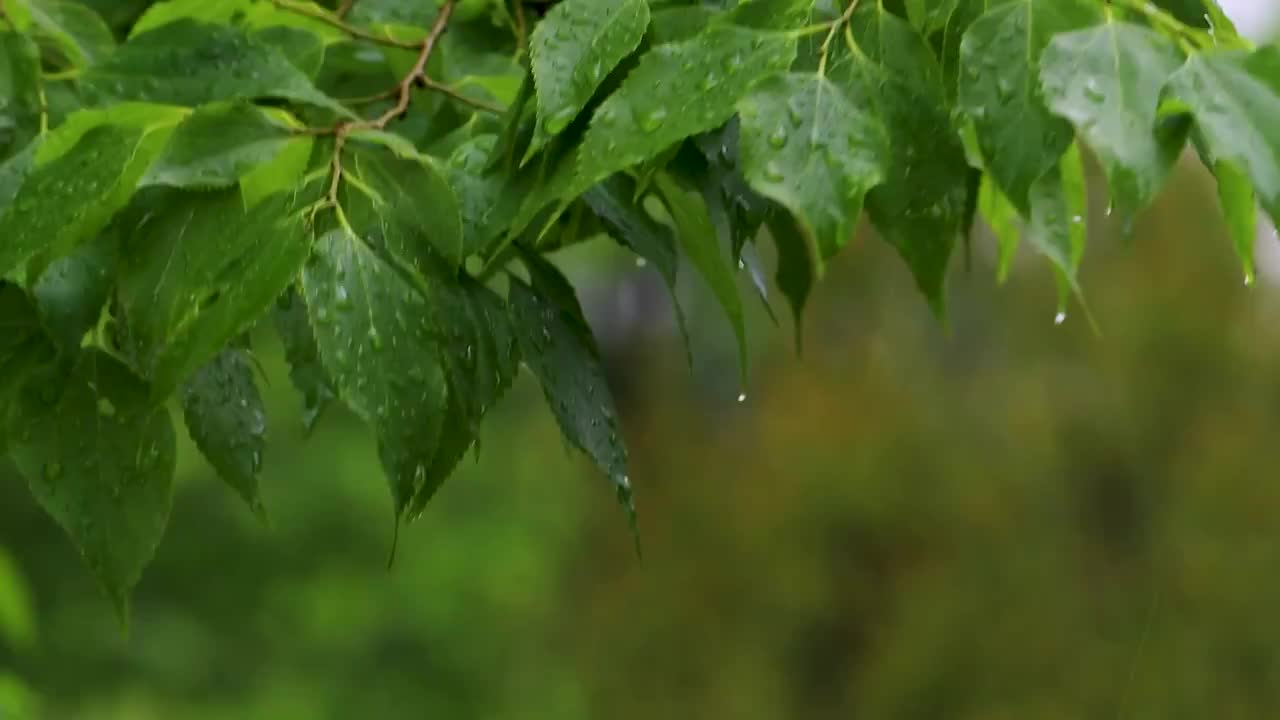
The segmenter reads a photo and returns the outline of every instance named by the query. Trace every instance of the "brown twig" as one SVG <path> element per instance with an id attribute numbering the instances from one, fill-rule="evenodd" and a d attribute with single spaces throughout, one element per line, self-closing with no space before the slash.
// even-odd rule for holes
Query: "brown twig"
<path id="1" fill-rule="evenodd" d="M 427 76 L 423 76 L 423 82 L 426 88 L 439 92 L 455 100 L 479 110 L 495 114 L 502 114 L 507 108 L 478 99 L 466 96 L 453 87 L 438 82 Z"/>
<path id="2" fill-rule="evenodd" d="M 365 40 L 386 46 L 404 49 L 416 49 L 420 47 L 420 43 L 400 40 L 371 32 L 345 22 L 340 15 L 335 15 L 310 6 L 293 4 L 292 0 L 271 0 L 272 4 L 283 10 L 316 20 L 335 28 L 355 38 Z"/>
<path id="3" fill-rule="evenodd" d="M 356 0 L 343 0 L 336 9 L 334 14 L 340 19 L 345 17 L 351 10 Z"/>
<path id="4" fill-rule="evenodd" d="M 446 29 L 457 0 L 445 0 L 428 34 L 418 46 L 419 54 L 412 68 L 387 95 L 398 95 L 397 103 L 374 120 L 343 121 L 326 131 L 309 131 L 313 134 L 333 134 L 335 138 L 330 185 L 328 200 L 334 206 L 338 205 L 338 193 L 343 172 L 342 161 L 342 152 L 347 136 L 358 130 L 385 130 L 390 123 L 408 111 L 414 84 L 421 82 L 428 87 L 443 88 L 427 77 L 426 68 L 439 39 Z"/>

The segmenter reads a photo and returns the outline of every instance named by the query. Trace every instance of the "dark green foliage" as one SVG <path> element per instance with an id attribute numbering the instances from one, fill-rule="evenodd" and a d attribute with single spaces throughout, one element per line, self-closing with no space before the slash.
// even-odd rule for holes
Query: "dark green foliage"
<path id="1" fill-rule="evenodd" d="M 1242 41 L 1213 0 L 909 0 L 902 2 L 567 0 L 560 2 L 358 0 L 343 17 L 307 0 L 6 1 L 0 19 L 0 438 L 47 510 L 67 529 L 121 608 L 163 531 L 175 459 L 166 402 L 177 393 L 195 444 L 235 491 L 260 512 L 257 475 L 265 448 L 265 423 L 245 334 L 272 314 L 312 426 L 328 404 L 342 403 L 373 428 L 398 518 L 417 517 L 479 436 L 481 421 L 524 365 L 538 378 L 567 440 L 597 463 L 633 514 L 625 447 L 599 353 L 572 286 L 544 255 L 604 233 L 652 264 L 673 291 L 683 264 L 693 267 L 726 313 L 745 363 L 747 330 L 739 269 L 768 302 L 769 286 L 754 245 L 766 235 L 776 248 L 776 285 L 800 319 L 829 259 L 851 241 L 862 214 L 902 258 L 933 310 L 943 317 L 952 253 L 979 214 L 997 233 L 1002 278 L 1022 234 L 1052 264 L 1065 304 L 1076 292 L 1085 234 L 1085 150 L 1093 152 L 1105 171 L 1113 207 L 1128 221 L 1153 201 L 1188 140 L 1219 179 L 1221 201 L 1247 276 L 1252 277 L 1253 203 L 1280 216 L 1280 53 Z"/>

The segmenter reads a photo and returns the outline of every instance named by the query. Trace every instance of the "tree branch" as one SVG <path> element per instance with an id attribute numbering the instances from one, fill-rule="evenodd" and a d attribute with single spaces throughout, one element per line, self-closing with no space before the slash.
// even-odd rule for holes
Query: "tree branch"
<path id="1" fill-rule="evenodd" d="M 271 0 L 272 4 L 280 9 L 313 19 L 340 30 L 353 37 L 386 46 L 404 49 L 416 49 L 421 45 L 415 42 L 403 41 L 393 38 L 376 34 L 345 22 L 340 15 L 335 15 L 320 9 L 305 5 L 296 4 L 293 0 Z M 352 3 L 347 3 L 344 9 L 349 10 Z"/>

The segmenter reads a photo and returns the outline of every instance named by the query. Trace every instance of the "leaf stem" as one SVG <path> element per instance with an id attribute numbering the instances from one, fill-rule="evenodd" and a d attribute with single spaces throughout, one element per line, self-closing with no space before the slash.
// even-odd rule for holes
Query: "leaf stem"
<path id="1" fill-rule="evenodd" d="M 1146 18 L 1155 26 L 1171 34 L 1188 54 L 1207 48 L 1213 47 L 1216 43 L 1214 36 L 1191 27 L 1153 3 L 1143 0 L 1110 0 L 1108 6 L 1118 6 L 1139 14 Z"/>
<path id="2" fill-rule="evenodd" d="M 271 0 L 272 4 L 280 9 L 313 19 L 335 28 L 353 37 L 386 46 L 404 49 L 416 49 L 421 45 L 415 42 L 405 41 L 377 34 L 350 24 L 344 21 L 341 14 L 336 15 L 326 11 L 306 5 L 297 4 L 294 0 Z M 346 3 L 345 8 L 349 11 L 351 3 Z"/>
<path id="3" fill-rule="evenodd" d="M 355 4 L 355 0 L 342 0 L 334 12 L 337 17 L 341 19 L 345 17 L 351 10 Z"/>
<path id="4" fill-rule="evenodd" d="M 839 18 L 832 22 L 827 35 L 820 47 L 820 56 L 818 74 L 820 76 L 824 76 L 826 71 L 827 64 L 829 56 L 830 46 L 840 29 L 848 24 L 858 4 L 858 0 L 851 0 L 842 14 Z"/>

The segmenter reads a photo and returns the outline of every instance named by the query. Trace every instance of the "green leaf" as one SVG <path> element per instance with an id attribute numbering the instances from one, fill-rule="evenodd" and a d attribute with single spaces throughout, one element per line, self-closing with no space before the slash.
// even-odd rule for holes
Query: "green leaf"
<path id="1" fill-rule="evenodd" d="M 802 229 L 794 216 L 781 212 L 772 214 L 766 222 L 776 247 L 778 260 L 775 281 L 791 307 L 795 329 L 795 341 L 797 353 L 803 351 L 803 319 L 802 312 L 813 289 L 822 274 L 824 264 L 820 249 L 814 245 L 813 236 Z"/>
<path id="2" fill-rule="evenodd" d="M 562 131 L 582 112 L 601 83 L 616 66 L 638 48 L 649 22 L 648 0 L 564 0 L 551 9 L 536 26 L 530 38 L 530 55 L 532 75 L 535 81 L 538 122 L 531 144 L 525 154 L 526 160 Z"/>
<path id="3" fill-rule="evenodd" d="M 801 27 L 811 22 L 814 16 L 815 0 L 748 0 L 720 16 L 719 21 L 752 28 L 775 31 Z"/>
<path id="4" fill-rule="evenodd" d="M 1280 222 L 1280 125 L 1275 121 L 1280 115 L 1280 48 L 1268 46 L 1251 53 L 1241 51 L 1207 52 L 1194 56 L 1171 77 L 1167 86 L 1164 113 L 1186 111 L 1191 114 L 1201 137 L 1207 161 L 1213 168 L 1225 162 L 1233 166 L 1252 182 L 1259 202 L 1273 220 Z"/>
<path id="5" fill-rule="evenodd" d="M 928 45 L 906 22 L 876 7 L 862 7 L 853 14 L 845 41 L 833 43 L 826 77 L 843 90 L 852 106 L 871 108 L 890 135 L 885 181 L 867 194 L 866 206 L 870 219 L 882 237 L 903 257 L 936 314 L 945 314 L 945 275 L 956 238 L 965 230 L 969 196 L 969 170 L 963 146 L 951 121 L 941 71 Z"/>
<path id="6" fill-rule="evenodd" d="M 1115 209 L 1129 218 L 1154 198 L 1177 160 L 1186 140 L 1186 123 L 1170 122 L 1157 127 L 1157 112 L 1164 83 L 1184 60 L 1172 42 L 1145 27 L 1119 22 L 1110 22 L 1096 28 L 1056 36 L 1042 55 L 1040 72 L 1044 98 L 1049 109 L 1071 122 L 1079 136 L 1091 146 L 1105 168 Z"/>
<path id="7" fill-rule="evenodd" d="M 115 50 L 116 42 L 110 29 L 100 15 L 83 4 L 61 0 L 10 0 L 18 5 L 15 10 L 29 18 L 36 35 L 50 38 L 74 68 L 84 68 L 100 62 Z"/>
<path id="8" fill-rule="evenodd" d="M 583 199 L 613 237 L 655 268 L 665 281 L 674 298 L 677 279 L 678 261 L 673 234 L 670 229 L 650 216 L 636 201 L 637 183 L 626 175 L 620 173 L 597 185 L 584 194 Z"/>
<path id="9" fill-rule="evenodd" d="M 182 188 L 210 189 L 228 187 L 255 169 L 268 163 L 283 151 L 290 141 L 305 145 L 308 155 L 314 138 L 296 134 L 261 109 L 247 104 L 236 103 L 204 106 L 198 109 L 177 127 L 163 152 L 141 181 L 143 185 L 165 185 Z"/>
<path id="10" fill-rule="evenodd" d="M 677 236 L 689 260 L 704 278 L 728 318 L 737 343 L 741 382 L 745 385 L 748 362 L 748 350 L 744 309 L 737 285 L 734 261 L 721 246 L 718 233 L 708 211 L 706 203 L 699 192 L 685 189 L 666 172 L 655 175 L 654 183 L 664 200 L 677 229 Z"/>
<path id="11" fill-rule="evenodd" d="M 329 43 L 345 39 L 341 31 L 326 23 L 298 12 L 293 12 L 282 8 L 273 3 L 260 0 L 166 0 L 152 4 L 130 28 L 130 38 L 171 23 L 192 20 L 206 23 L 234 25 L 250 30 L 284 27 L 303 30 Z M 320 10 L 320 5 L 304 0 L 291 0 L 291 4 L 314 11 Z"/>
<path id="12" fill-rule="evenodd" d="M 1097 6 L 1084 0 L 1016 0 L 990 10 L 970 26 L 963 39 L 960 56 L 959 105 L 973 122 L 986 167 L 1003 192 L 1023 214 L 1028 214 L 1030 185 L 1050 170 L 1074 138 L 1070 124 L 1050 112 L 1039 92 L 1040 56 L 1054 35 L 1081 29 L 1102 20 Z"/>
<path id="13" fill-rule="evenodd" d="M 24 35 L 11 32 L 0 32 L 0 158 L 7 158 L 11 152 L 28 144 L 40 130 L 41 87 L 40 80 L 40 59 L 38 47 Z"/>
<path id="14" fill-rule="evenodd" d="M 492 290 L 466 277 L 459 279 L 436 277 L 431 284 L 430 295 L 436 332 L 442 338 L 443 362 L 448 384 L 448 411 L 441 433 L 438 450 L 412 503 L 408 516 L 413 520 L 418 517 L 470 447 L 477 443 L 480 423 L 489 410 L 500 400 L 513 381 L 518 369 L 519 353 L 515 334 L 505 302 Z"/>
<path id="15" fill-rule="evenodd" d="M 1228 231 L 1243 267 L 1245 285 L 1252 285 L 1255 278 L 1254 246 L 1257 238 L 1257 205 L 1253 186 L 1248 177 L 1230 161 L 1220 161 L 1212 168 L 1217 181 L 1218 196 L 1222 207 Z"/>
<path id="16" fill-rule="evenodd" d="M 644 56 L 619 89 L 597 109 L 578 153 L 578 166 L 570 187 L 562 192 L 562 197 L 575 197 L 605 178 L 657 155 L 685 138 L 720 126 L 735 113 L 735 105 L 761 78 L 788 68 L 795 56 L 795 42 L 788 37 L 726 26 L 713 28 L 689 41 L 656 47 Z"/>
<path id="17" fill-rule="evenodd" d="M 266 417 L 264 405 L 255 381 L 253 365 L 246 351 L 238 348 L 229 348 L 222 351 L 184 383 L 181 396 L 185 422 L 193 441 L 218 474 L 250 507 L 261 518 L 265 518 L 265 511 L 259 494 L 258 479 L 265 447 Z"/>
<path id="18" fill-rule="evenodd" d="M 113 284 L 118 236 L 109 229 L 69 255 L 53 262 L 39 277 L 32 288 L 44 326 L 62 352 L 74 352 L 79 350 L 85 335 L 96 326 Z"/>
<path id="19" fill-rule="evenodd" d="M 148 389 L 120 363 L 100 350 L 84 353 L 68 379 L 51 372 L 27 385 L 15 417 L 10 454 L 38 502 L 66 531 L 111 598 L 123 622 L 128 616 L 129 595 L 153 556 L 166 527 L 172 499 L 175 464 L 175 436 L 167 410 L 150 402 Z"/>
<path id="20" fill-rule="evenodd" d="M 67 254 L 96 235 L 129 200 L 139 179 L 159 152 L 170 132 L 169 127 L 150 130 L 107 125 L 100 125 L 84 131 L 68 152 L 50 160 L 44 160 L 59 142 L 58 134 L 77 128 L 63 128 L 55 132 L 37 153 L 36 164 L 10 204 L 0 216 L 0 236 L 6 240 L 0 247 L 0 275 L 6 274 L 38 252 L 49 261 Z"/>
<path id="21" fill-rule="evenodd" d="M 133 37 L 105 61 L 91 68 L 83 78 L 85 85 L 104 97 L 116 100 L 140 100 L 190 107 L 220 101 L 280 98 L 324 107 L 350 117 L 351 112 L 315 88 L 305 75 L 275 50 L 230 27 L 206 24 L 184 19 Z"/>
<path id="22" fill-rule="evenodd" d="M 509 216 L 502 212 L 504 202 L 513 201 L 504 192 L 506 181 L 501 173 L 486 169 L 488 153 L 495 138 L 490 135 L 473 139 L 458 146 L 451 155 L 446 170 L 448 181 L 458 201 L 463 233 L 462 254 L 468 256 L 482 252 L 496 238 L 501 234 L 501 226 L 509 220 Z"/>
<path id="23" fill-rule="evenodd" d="M 381 462 L 389 480 L 397 519 L 401 517 L 424 482 L 436 454 L 447 409 L 447 384 L 429 319 L 430 309 L 422 294 L 359 238 L 344 230 L 333 230 L 317 240 L 312 260 L 303 269 L 303 292 L 323 364 L 336 387 L 341 400 L 376 430 Z"/>
<path id="24" fill-rule="evenodd" d="M 635 511 L 627 465 L 627 452 L 618 430 L 617 412 L 595 342 L 568 281 L 547 261 L 527 255 L 526 264 L 530 271 L 531 285 L 515 277 L 510 278 L 508 302 L 523 361 L 540 381 L 548 403 L 566 439 L 588 456 L 615 485 L 618 499 L 635 525 Z"/>
<path id="25" fill-rule="evenodd" d="M 458 198 L 434 160 L 423 156 L 399 157 L 381 148 L 371 146 L 355 149 L 349 162 L 354 188 L 350 194 L 368 202 L 370 212 L 362 220 L 351 210 L 352 221 L 369 237 L 364 221 L 377 230 L 380 240 L 393 255 L 421 271 L 437 259 L 444 259 L 452 269 L 459 267 L 464 259 L 464 232 Z"/>
<path id="26" fill-rule="evenodd" d="M 1086 189 L 1083 167 L 1078 146 L 1073 143 L 1060 159 L 1057 165 L 1034 183 L 1029 193 L 1030 215 L 1028 229 L 1028 237 L 1032 245 L 1051 262 L 1059 276 L 1059 312 L 1064 314 L 1070 293 L 1080 293 L 1076 275 L 1083 255 L 1086 237 Z"/>
<path id="27" fill-rule="evenodd" d="M 320 417 L 336 393 L 321 361 L 315 335 L 304 300 L 300 291 L 292 287 L 280 297 L 273 315 L 274 325 L 281 340 L 291 379 L 296 389 L 302 394 L 304 402 L 303 423 L 308 431 L 312 430 Z"/>
<path id="28" fill-rule="evenodd" d="M 121 254 L 119 297 L 127 327 L 130 350 L 151 382 L 157 398 L 165 397 L 187 377 L 217 354 L 230 339 L 238 336 L 272 304 L 292 282 L 308 253 L 310 236 L 303 226 L 305 211 L 295 211 L 291 197 L 276 195 L 246 211 L 235 189 L 211 193 L 164 192 L 154 196 L 150 207 L 137 209 L 143 218 L 125 236 Z"/>
<path id="29" fill-rule="evenodd" d="M 984 173 L 979 191 L 978 208 L 979 215 L 985 220 L 995 236 L 998 250 L 997 269 L 998 280 L 1002 283 L 1006 280 L 1011 269 L 1021 237 L 1021 219 L 1017 210 L 996 185 L 989 175 Z"/>
<path id="30" fill-rule="evenodd" d="M 825 259 L 835 254 L 851 237 L 862 208 L 865 194 L 887 175 L 884 165 L 889 153 L 887 131 L 866 109 L 853 106 L 833 82 L 813 74 L 792 73 L 769 78 L 738 104 L 741 120 L 739 155 L 741 169 L 751 187 L 794 212 L 806 233 L 811 236 Z"/>

